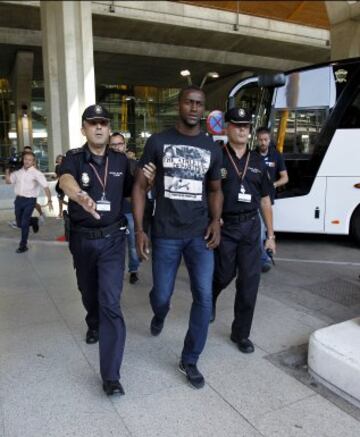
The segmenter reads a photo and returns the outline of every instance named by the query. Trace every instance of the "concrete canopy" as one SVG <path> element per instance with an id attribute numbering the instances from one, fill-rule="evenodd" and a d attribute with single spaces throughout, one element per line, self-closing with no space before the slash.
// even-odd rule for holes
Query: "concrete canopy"
<path id="1" fill-rule="evenodd" d="M 179 75 L 180 69 L 189 68 L 193 71 L 194 82 L 199 82 L 206 72 L 216 70 L 224 77 L 250 69 L 255 70 L 289 69 L 320 61 L 326 61 L 329 57 L 329 49 L 327 45 L 327 31 L 314 30 L 310 35 L 304 26 L 282 27 L 281 23 L 272 23 L 262 18 L 254 24 L 265 27 L 258 31 L 249 32 L 250 24 L 245 16 L 242 32 L 233 32 L 234 14 L 227 12 L 217 15 L 220 24 L 214 25 L 212 10 L 206 9 L 210 15 L 202 19 L 201 25 L 195 25 L 194 19 L 200 20 L 201 16 L 196 17 L 196 10 L 202 8 L 171 2 L 115 2 L 115 13 L 109 13 L 110 2 L 92 2 L 95 70 L 97 83 L 117 83 L 174 87 L 183 85 L 183 80 Z M 0 2 L 0 43 L 3 49 L 0 64 L 0 75 L 6 76 L 14 58 L 14 54 L 18 47 L 34 48 L 35 53 L 34 70 L 34 80 L 41 80 L 42 64 L 41 56 L 37 55 L 41 49 L 40 2 Z M 157 19 L 153 18 L 156 5 L 158 10 Z M 139 7 L 143 8 L 143 12 L 139 14 Z"/>

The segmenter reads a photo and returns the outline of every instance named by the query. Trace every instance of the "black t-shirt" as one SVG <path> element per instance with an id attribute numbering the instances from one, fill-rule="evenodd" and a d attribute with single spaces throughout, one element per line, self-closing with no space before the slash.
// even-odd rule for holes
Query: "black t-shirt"
<path id="1" fill-rule="evenodd" d="M 246 174 L 242 183 L 229 157 L 225 147 L 223 149 L 223 167 L 221 171 L 222 175 L 222 187 L 224 196 L 223 217 L 227 214 L 234 215 L 245 213 L 253 212 L 259 209 L 261 198 L 270 195 L 271 185 L 265 164 L 259 154 L 253 151 L 245 153 L 241 159 L 238 159 L 232 147 L 228 144 L 227 148 L 235 164 L 242 176 L 245 166 L 248 153 L 250 153 L 249 163 Z M 241 184 L 244 188 L 244 194 L 251 195 L 251 202 L 239 201 L 239 193 L 241 193 Z"/>
<path id="2" fill-rule="evenodd" d="M 273 184 L 277 179 L 280 172 L 282 171 L 286 171 L 286 166 L 282 154 L 277 151 L 275 147 L 271 146 L 268 150 L 268 153 L 265 155 L 261 155 L 259 148 L 257 151 L 264 161 L 267 167 L 268 172 L 270 180 L 272 183 L 272 187 L 270 195 L 272 203 L 275 197 L 276 190 Z"/>
<path id="3" fill-rule="evenodd" d="M 212 139 L 203 133 L 195 136 L 182 135 L 175 127 L 161 133 L 152 135 L 148 140 L 145 146 L 143 155 L 138 166 L 142 167 L 152 161 L 156 166 L 155 192 L 156 196 L 155 212 L 152 225 L 152 236 L 169 239 L 192 238 L 203 235 L 209 222 L 207 195 L 207 181 L 220 179 L 220 170 L 222 161 L 221 150 L 214 144 Z"/>
<path id="4" fill-rule="evenodd" d="M 69 150 L 60 168 L 60 174 L 71 174 L 79 184 L 82 190 L 86 191 L 92 199 L 96 201 L 101 200 L 103 189 L 95 174 L 91 164 L 95 167 L 102 181 L 104 181 L 106 158 L 108 158 L 108 172 L 106 188 L 106 200 L 111 202 L 111 211 L 97 211 L 100 215 L 100 220 L 93 218 L 91 214 L 85 211 L 80 205 L 69 199 L 69 214 L 72 221 L 80 226 L 89 227 L 101 227 L 110 225 L 120 220 L 123 216 L 122 206 L 123 202 L 123 197 L 128 197 L 131 193 L 133 179 L 129 170 L 128 160 L 125 154 L 117 152 L 107 149 L 105 155 L 101 157 L 92 154 L 86 144 L 82 148 Z"/>

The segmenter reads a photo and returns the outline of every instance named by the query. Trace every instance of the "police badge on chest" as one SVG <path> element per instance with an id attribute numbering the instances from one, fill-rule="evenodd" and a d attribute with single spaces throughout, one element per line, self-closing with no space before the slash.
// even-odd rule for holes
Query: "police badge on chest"
<path id="1" fill-rule="evenodd" d="M 238 202 L 242 202 L 249 203 L 251 202 L 252 196 L 251 194 L 246 193 L 245 187 L 242 184 L 240 190 L 240 191 L 238 194 Z"/>
<path id="2" fill-rule="evenodd" d="M 81 183 L 84 188 L 86 188 L 90 186 L 90 178 L 88 173 L 84 172 L 81 175 Z"/>

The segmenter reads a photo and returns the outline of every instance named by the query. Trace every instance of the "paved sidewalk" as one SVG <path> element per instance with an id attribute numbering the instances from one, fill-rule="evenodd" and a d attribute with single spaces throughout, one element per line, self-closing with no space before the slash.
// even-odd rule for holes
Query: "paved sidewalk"
<path id="1" fill-rule="evenodd" d="M 122 376 L 126 397 L 108 398 L 102 392 L 98 368 L 98 346 L 84 344 L 84 313 L 76 287 L 74 271 L 66 243 L 52 243 L 61 231 L 61 222 L 49 219 L 36 237 L 30 235 L 29 252 L 21 255 L 15 254 L 18 230 L 9 229 L 4 221 L 0 225 L 0 437 L 127 436 L 145 437 L 156 436 L 211 436 L 336 437 L 359 436 L 360 422 L 359 410 L 316 386 L 306 374 L 306 369 L 297 367 L 296 353 L 303 351 L 310 334 L 316 329 L 338 321 L 348 319 L 359 313 L 360 303 L 349 304 L 319 292 L 330 282 L 357 285 L 359 266 L 350 264 L 359 262 L 358 249 L 343 244 L 318 242 L 311 247 L 311 257 L 304 242 L 283 241 L 278 257 L 285 259 L 291 256 L 301 259 L 319 258 L 331 260 L 342 259 L 349 265 L 306 264 L 280 260 L 275 268 L 263 277 L 252 334 L 256 347 L 255 354 L 241 355 L 229 338 L 233 301 L 234 283 L 220 298 L 217 319 L 210 328 L 207 346 L 199 364 L 207 383 L 204 389 L 197 391 L 191 388 L 176 369 L 187 325 L 191 301 L 187 273 L 181 265 L 170 312 L 162 334 L 155 338 L 150 336 L 148 327 L 151 316 L 148 297 L 151 281 L 150 263 L 141 265 L 141 280 L 135 285 L 130 285 L 126 277 L 122 302 L 128 331 Z"/>

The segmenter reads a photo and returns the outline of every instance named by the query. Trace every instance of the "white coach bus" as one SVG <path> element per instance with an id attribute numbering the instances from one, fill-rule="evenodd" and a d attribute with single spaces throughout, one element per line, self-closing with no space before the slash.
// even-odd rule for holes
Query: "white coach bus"
<path id="1" fill-rule="evenodd" d="M 228 96 L 228 107 L 245 107 L 254 114 L 254 131 L 260 126 L 268 126 L 271 130 L 274 143 L 279 151 L 283 153 L 289 174 L 289 182 L 283 191 L 278 192 L 274 207 L 274 222 L 276 231 L 352 235 L 360 244 L 360 57 L 295 70 L 282 74 L 252 77 L 242 80 L 233 86 Z M 253 134 L 251 142 L 253 148 L 257 140 Z"/>

